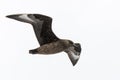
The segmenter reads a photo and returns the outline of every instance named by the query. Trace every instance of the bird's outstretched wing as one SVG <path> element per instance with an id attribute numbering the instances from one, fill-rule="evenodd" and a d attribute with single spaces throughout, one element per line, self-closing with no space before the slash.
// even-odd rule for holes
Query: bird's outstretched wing
<path id="1" fill-rule="evenodd" d="M 38 14 L 16 14 L 14 15 L 10 15 L 6 16 L 6 17 L 14 19 L 20 21 L 32 24 L 34 31 L 36 35 L 38 41 L 40 45 L 42 45 L 55 41 L 59 40 L 59 39 L 53 32 L 51 27 L 52 25 L 52 18 L 44 15 Z"/>
<path id="2" fill-rule="evenodd" d="M 79 59 L 80 58 L 81 50 L 81 45 L 79 43 L 75 43 L 74 46 L 71 47 L 64 51 L 68 54 L 68 56 L 71 61 L 74 67 L 75 65 Z"/>

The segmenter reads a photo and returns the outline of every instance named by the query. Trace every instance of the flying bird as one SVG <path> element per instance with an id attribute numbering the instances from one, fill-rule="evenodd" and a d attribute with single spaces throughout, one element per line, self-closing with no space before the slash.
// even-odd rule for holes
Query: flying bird
<path id="1" fill-rule="evenodd" d="M 15 14 L 13 15 L 9 15 L 5 17 L 11 18 L 22 22 L 30 23 L 33 27 L 35 34 L 40 45 L 41 46 L 35 49 L 29 50 L 29 53 L 34 54 L 55 54 L 63 51 L 67 53 L 69 58 L 71 61 L 73 65 L 74 66 L 78 61 L 80 57 L 81 51 L 81 47 L 80 43 L 74 43 L 73 41 L 65 39 L 61 39 L 59 38 L 53 33 L 52 29 L 51 25 L 52 27 L 52 18 L 48 16 L 40 14 Z"/>

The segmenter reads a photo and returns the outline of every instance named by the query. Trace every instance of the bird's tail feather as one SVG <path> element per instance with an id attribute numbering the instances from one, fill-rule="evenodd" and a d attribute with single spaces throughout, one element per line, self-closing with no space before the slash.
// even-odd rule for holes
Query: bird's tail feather
<path id="1" fill-rule="evenodd" d="M 32 49 L 34 50 L 29 50 L 29 53 L 32 54 L 37 54 L 38 52 L 38 50 L 36 49 Z"/>

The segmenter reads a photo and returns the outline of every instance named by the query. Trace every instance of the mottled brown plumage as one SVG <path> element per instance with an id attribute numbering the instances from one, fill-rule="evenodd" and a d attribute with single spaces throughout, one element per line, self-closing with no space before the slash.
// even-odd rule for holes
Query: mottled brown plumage
<path id="1" fill-rule="evenodd" d="M 63 51 L 67 53 L 73 65 L 75 65 L 79 59 L 81 51 L 81 47 L 79 43 L 74 43 L 70 40 L 60 39 L 54 34 L 51 27 L 52 23 L 52 18 L 44 15 L 38 14 L 17 14 L 13 15 L 9 15 L 6 17 L 10 18 L 20 21 L 28 23 L 30 23 L 33 27 L 35 34 L 40 45 L 41 46 L 35 49 L 29 50 L 29 53 L 34 54 L 53 54 L 58 53 Z"/>
<path id="2" fill-rule="evenodd" d="M 64 51 L 64 50 L 69 48 L 69 47 L 74 45 L 72 44 L 71 43 L 70 45 L 69 40 L 57 40 L 59 41 L 52 42 L 44 45 L 38 48 L 37 49 L 38 53 L 43 54 L 53 54 L 58 53 Z"/>

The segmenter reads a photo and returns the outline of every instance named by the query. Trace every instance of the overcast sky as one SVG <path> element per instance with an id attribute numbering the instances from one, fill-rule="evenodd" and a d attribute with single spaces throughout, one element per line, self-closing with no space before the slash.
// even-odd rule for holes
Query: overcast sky
<path id="1" fill-rule="evenodd" d="M 0 80 L 120 80 L 120 0 L 0 0 Z M 29 54 L 29 50 L 32 49 L 39 47 L 38 43 L 31 25 L 26 23 L 24 23 L 10 19 L 9 19 L 4 16 L 12 14 L 16 14 L 18 13 L 38 13 L 50 16 L 53 18 L 52 28 L 54 32 L 59 38 L 68 39 L 69 39 L 75 42 L 79 42 L 81 44 L 82 48 L 82 52 L 80 58 L 80 59 L 77 64 L 73 67 L 66 53 L 63 52 L 58 54 L 46 56 L 47 55 L 33 55 Z"/>

